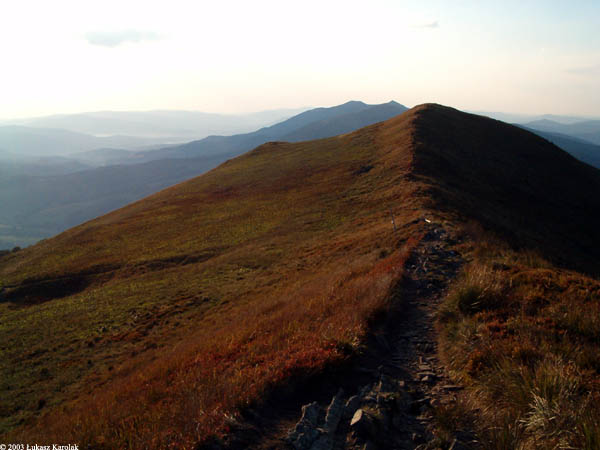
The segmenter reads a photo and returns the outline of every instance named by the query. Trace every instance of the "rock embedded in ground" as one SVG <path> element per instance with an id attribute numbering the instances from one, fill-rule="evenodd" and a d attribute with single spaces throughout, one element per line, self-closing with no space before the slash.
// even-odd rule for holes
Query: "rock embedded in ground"
<path id="1" fill-rule="evenodd" d="M 331 436 L 327 434 L 322 434 L 324 435 L 319 436 L 310 447 L 310 450 L 332 450 L 334 444 L 332 436 Z"/>
<path id="2" fill-rule="evenodd" d="M 448 385 L 442 385 L 440 388 L 440 389 L 448 391 L 456 391 L 464 389 L 462 386 L 454 385 L 450 385 L 446 384 Z"/>
<path id="3" fill-rule="evenodd" d="M 379 430 L 377 425 L 376 420 L 370 413 L 363 409 L 358 409 L 353 416 L 351 420 L 350 425 L 351 429 L 360 437 L 364 439 L 373 439 L 378 437 Z"/>
<path id="4" fill-rule="evenodd" d="M 345 408 L 344 399 L 344 394 L 342 389 L 340 389 L 337 395 L 333 397 L 331 402 L 327 409 L 326 413 L 324 429 L 326 432 L 331 433 L 335 432 L 342 417 L 344 413 Z"/>
<path id="5" fill-rule="evenodd" d="M 360 407 L 361 403 L 361 398 L 357 395 L 353 395 L 355 396 L 350 397 L 347 401 L 344 408 L 343 420 L 350 420 L 353 416 L 357 409 Z"/>
<path id="6" fill-rule="evenodd" d="M 296 450 L 307 450 L 311 448 L 314 442 L 318 439 L 321 434 L 321 431 L 317 429 L 320 413 L 320 408 L 317 402 L 313 402 L 302 407 L 302 415 L 300 420 L 293 429 L 288 433 L 287 440 Z"/>
<path id="7" fill-rule="evenodd" d="M 321 434 L 318 429 L 308 429 L 303 432 L 298 433 L 294 438 L 295 439 L 290 439 L 290 442 L 296 450 L 307 450 L 311 449 L 314 442 L 318 439 Z"/>
<path id="8" fill-rule="evenodd" d="M 437 376 L 435 372 L 431 370 L 426 370 L 428 371 L 420 371 L 416 373 L 417 378 L 427 376 L 434 378 Z"/>

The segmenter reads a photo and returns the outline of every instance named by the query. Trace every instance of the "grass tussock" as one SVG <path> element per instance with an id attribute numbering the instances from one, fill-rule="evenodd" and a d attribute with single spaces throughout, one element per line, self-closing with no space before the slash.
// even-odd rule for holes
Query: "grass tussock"
<path id="1" fill-rule="evenodd" d="M 448 295 L 439 313 L 438 323 L 442 356 L 455 377 L 468 387 L 465 396 L 471 412 L 472 423 L 483 448 L 501 449 L 576 448 L 594 449 L 600 446 L 600 281 L 556 267 L 532 252 L 512 250 L 495 239 L 489 239 L 472 249 L 473 259 Z"/>

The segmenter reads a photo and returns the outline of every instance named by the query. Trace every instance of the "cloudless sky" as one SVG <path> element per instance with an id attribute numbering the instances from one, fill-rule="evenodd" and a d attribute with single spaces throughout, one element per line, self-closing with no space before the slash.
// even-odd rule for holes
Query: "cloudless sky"
<path id="1" fill-rule="evenodd" d="M 0 10 L 0 119 L 99 110 L 185 109 L 212 112 L 235 113 L 289 107 L 334 105 L 353 99 L 376 104 L 393 99 L 408 106 L 435 101 L 462 109 L 530 113 L 550 113 L 600 116 L 600 1 L 596 0 L 499 0 L 405 1 L 397 0 L 293 1 L 73 0 L 3 0 Z"/>

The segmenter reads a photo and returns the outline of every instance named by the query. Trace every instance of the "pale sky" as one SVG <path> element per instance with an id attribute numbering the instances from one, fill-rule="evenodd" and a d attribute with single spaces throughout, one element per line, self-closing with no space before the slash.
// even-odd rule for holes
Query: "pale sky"
<path id="1" fill-rule="evenodd" d="M 353 99 L 377 104 L 393 99 L 408 106 L 426 102 L 437 102 L 462 109 L 530 113 L 547 113 L 600 116 L 600 0 L 555 1 L 499 0 L 396 1 L 376 0 L 231 1 L 135 0 L 0 0 L 0 119 L 101 110 L 187 109 L 210 112 L 235 113 L 290 107 L 335 105 Z"/>

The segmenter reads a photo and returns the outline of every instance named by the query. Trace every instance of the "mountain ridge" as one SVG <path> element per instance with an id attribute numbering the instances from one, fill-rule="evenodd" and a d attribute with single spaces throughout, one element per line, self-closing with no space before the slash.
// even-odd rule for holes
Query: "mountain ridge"
<path id="1" fill-rule="evenodd" d="M 344 135 L 314 141 L 266 143 L 210 171 L 32 246 L 0 258 L 0 278 L 4 286 L 0 306 L 4 318 L 0 331 L 10 350 L 0 367 L 11 387 L 7 394 L 25 409 L 12 410 L 2 423 L 3 430 L 16 427 L 20 416 L 28 417 L 22 431 L 28 436 L 67 436 L 86 445 L 122 446 L 125 440 L 135 447 L 195 446 L 211 437 L 224 438 L 231 429 L 229 417 L 243 423 L 243 411 L 256 407 L 276 386 L 293 390 L 315 374 L 352 364 L 385 322 L 391 307 L 402 313 L 403 279 L 437 267 L 427 259 L 463 252 L 469 258 L 499 250 L 488 242 L 481 250 L 465 230 L 480 227 L 508 244 L 494 269 L 486 269 L 485 276 L 518 273 L 520 282 L 540 276 L 542 283 L 583 267 L 591 274 L 598 269 L 600 199 L 587 195 L 600 187 L 600 173 L 527 130 L 439 105 L 423 104 L 393 118 Z M 530 261 L 535 250 L 560 265 L 508 266 L 510 252 L 522 252 Z M 479 299 L 492 288 L 486 287 L 481 296 L 467 297 L 462 307 L 468 320 L 478 320 Z M 531 295 L 526 311 L 537 311 L 547 300 Z M 500 316 L 484 330 L 506 330 Z M 41 323 L 53 332 L 42 335 L 15 330 L 38 330 Z M 473 361 L 486 355 L 479 348 L 466 355 Z M 38 408 L 41 392 L 54 392 Z M 416 279 L 413 294 L 428 288 Z M 474 378 L 480 369 L 472 363 L 467 369 Z M 430 272 L 430 283 L 446 275 Z M 66 403 L 69 414 L 58 411 Z M 29 357 L 20 360 L 25 348 Z"/>
<path id="2" fill-rule="evenodd" d="M 580 138 L 574 136 L 553 132 L 548 132 L 521 126 L 553 143 L 577 158 L 579 160 L 599 169 L 600 167 L 600 146 Z"/>
<path id="3" fill-rule="evenodd" d="M 135 111 L 96 111 L 71 114 L 63 114 L 6 121 L 0 122 L 4 124 L 16 124 L 47 128 L 62 128 L 67 130 L 99 136 L 116 135 L 122 134 L 162 139 L 178 137 L 182 141 L 203 137 L 215 133 L 230 134 L 253 130 L 258 127 L 278 122 L 305 110 L 309 108 L 298 108 L 294 109 L 282 109 L 261 111 L 243 114 L 220 114 L 195 111 L 169 110 Z"/>
<path id="4" fill-rule="evenodd" d="M 458 139 L 467 139 L 467 134 L 453 135 L 459 128 L 456 118 L 457 113 L 477 123 L 478 127 L 489 130 L 495 129 L 495 135 L 506 133 L 513 139 L 525 139 L 532 146 L 515 155 L 523 161 L 520 166 L 499 154 L 495 154 L 495 164 L 507 164 L 501 175 L 495 174 L 495 167 L 486 173 L 486 178 L 496 181 L 506 189 L 505 196 L 517 196 L 513 200 L 517 201 L 524 213 L 527 209 L 527 203 L 519 195 L 529 199 L 531 187 L 535 174 L 529 167 L 535 162 L 541 164 L 538 148 L 545 148 L 546 155 L 559 160 L 554 165 L 555 172 L 548 179 L 555 179 L 565 166 L 579 173 L 576 177 L 567 178 L 563 184 L 568 187 L 568 195 L 555 190 L 551 199 L 543 202 L 564 202 L 563 206 L 567 206 L 566 197 L 575 193 L 576 189 L 572 187 L 579 182 L 589 183 L 588 190 L 595 191 L 596 187 L 600 188 L 597 178 L 600 171 L 579 161 L 561 149 L 534 134 L 520 128 L 492 119 L 460 112 L 454 109 L 435 104 L 424 104 L 412 108 L 410 117 L 406 118 L 399 116 L 385 122 L 385 128 L 394 129 L 396 122 L 403 123 L 410 120 L 414 127 L 416 155 L 414 162 L 415 171 L 413 176 L 427 180 L 434 174 L 440 181 L 437 185 L 437 195 L 443 200 L 435 207 L 444 209 L 444 203 L 458 209 L 456 197 L 447 197 L 446 187 L 463 185 L 469 196 L 473 197 L 475 190 L 490 193 L 481 183 L 477 183 L 477 189 L 471 186 L 473 179 L 465 178 L 453 178 L 457 174 L 448 169 L 459 165 L 440 149 L 445 146 L 453 149 L 454 158 L 457 154 L 468 163 L 461 170 L 470 176 L 477 173 L 477 153 L 466 153 L 457 146 Z M 281 146 L 286 147 L 295 145 L 282 142 L 272 142 L 261 145 L 251 152 L 226 162 L 223 168 L 242 158 L 244 160 L 266 152 L 271 152 Z M 427 123 L 428 119 L 442 121 L 452 125 L 444 130 L 444 144 L 440 133 L 431 133 L 436 128 Z M 579 212 L 588 208 L 592 210 L 600 210 L 590 207 L 598 202 L 594 200 L 584 200 L 582 204 L 573 205 L 573 211 Z M 540 191 L 548 191 L 551 187 L 549 181 L 539 180 L 534 187 Z M 468 137 L 476 149 L 476 139 L 490 139 L 484 131 Z M 426 146 L 420 144 L 419 139 L 423 129 L 427 130 L 429 140 Z M 597 215 L 592 215 L 593 220 L 584 225 L 585 229 L 593 229 L 598 219 Z M 521 189 L 506 185 L 515 181 L 527 183 Z M 163 193 L 183 188 L 184 184 L 179 184 L 160 192 Z M 486 221 L 483 215 L 467 209 L 480 220 Z M 508 198 L 499 198 L 496 207 L 501 208 L 501 203 L 506 202 Z M 484 213 L 490 215 L 489 222 L 495 216 L 491 209 Z M 508 144 L 501 144 L 502 148 L 510 149 Z M 119 214 L 124 209 L 120 209 L 110 215 Z M 148 200 L 154 199 L 157 195 L 151 195 Z M 473 203 L 472 197 L 466 203 Z M 450 135 L 455 140 L 447 140 Z M 436 143 L 431 139 L 440 139 Z M 207 173 L 214 173 L 214 169 Z M 512 181 L 506 183 L 507 178 Z"/>
<path id="5" fill-rule="evenodd" d="M 247 151 L 263 143 L 270 141 L 287 140 L 288 136 L 296 130 L 303 127 L 309 127 L 313 124 L 319 126 L 320 121 L 334 118 L 341 115 L 345 115 L 347 120 L 350 114 L 356 114 L 366 110 L 374 111 L 377 115 L 382 108 L 386 110 L 388 114 L 378 114 L 375 118 L 365 117 L 359 122 L 360 126 L 366 126 L 376 122 L 382 117 L 388 118 L 392 115 L 403 113 L 407 108 L 395 102 L 390 102 L 378 105 L 368 105 L 359 101 L 349 101 L 339 106 L 315 108 L 281 122 L 268 127 L 264 127 L 254 132 L 230 136 L 209 136 L 201 140 L 189 142 L 181 145 L 168 148 L 144 152 L 139 152 L 135 156 L 135 161 L 144 161 L 150 159 L 158 159 L 164 157 L 177 158 L 189 158 L 201 152 L 217 153 L 217 151 L 240 152 Z M 354 124 L 345 124 L 342 120 L 341 126 L 346 133 L 355 130 Z M 330 132 L 325 132 L 326 136 L 321 135 L 318 137 L 329 137 L 335 135 L 337 130 Z M 304 136 L 309 132 L 307 128 L 304 132 Z"/>
<path id="6" fill-rule="evenodd" d="M 131 136 L 121 136 L 117 135 L 105 137 L 98 137 L 83 133 L 54 128 L 38 128 L 20 125 L 2 125 L 0 129 L 0 144 L 8 155 L 14 157 L 39 156 L 49 155 L 54 156 L 66 156 L 70 154 L 108 146 L 119 146 L 127 148 L 134 148 L 156 143 L 155 139 Z"/>
<path id="7" fill-rule="evenodd" d="M 588 120 L 567 124 L 560 123 L 547 119 L 540 120 L 522 124 L 527 127 L 542 131 L 559 133 L 583 139 L 596 145 L 600 145 L 600 120 Z"/>

